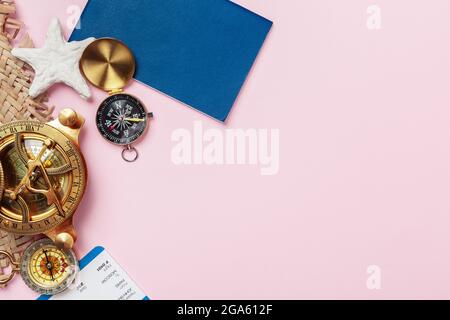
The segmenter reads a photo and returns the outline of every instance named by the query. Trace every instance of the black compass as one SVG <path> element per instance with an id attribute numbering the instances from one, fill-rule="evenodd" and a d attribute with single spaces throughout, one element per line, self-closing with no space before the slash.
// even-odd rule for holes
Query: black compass
<path id="1" fill-rule="evenodd" d="M 137 160 L 139 156 L 138 151 L 131 145 L 135 142 L 144 134 L 149 124 L 149 118 L 154 116 L 152 113 L 148 113 L 142 102 L 138 99 L 128 94 L 123 93 L 123 89 L 126 85 L 133 77 L 135 70 L 135 60 L 133 55 L 129 48 L 124 44 L 117 40 L 109 38 L 101 38 L 91 43 L 85 50 L 80 60 L 80 69 L 88 81 L 95 86 L 108 92 L 111 95 L 101 103 L 98 109 L 96 119 L 96 124 L 101 135 L 107 140 L 117 145 L 124 146 L 122 153 L 122 158 L 128 162 L 133 162 Z"/>
<path id="2" fill-rule="evenodd" d="M 97 127 L 104 138 L 115 144 L 127 146 L 131 144 L 140 138 L 146 130 L 148 123 L 148 118 L 152 115 L 147 113 L 142 103 L 134 97 L 127 94 L 116 94 L 103 101 L 98 110 L 97 115 Z"/>
<path id="3" fill-rule="evenodd" d="M 148 122 L 149 117 L 152 117 L 152 114 L 147 112 L 143 104 L 136 98 L 127 94 L 117 94 L 111 96 L 102 102 L 98 109 L 96 120 L 97 127 L 102 136 L 107 140 L 115 144 L 123 146 L 128 146 L 129 148 L 124 150 L 131 150 L 131 144 L 138 140 L 145 132 L 148 126 L 149 120 Z"/>

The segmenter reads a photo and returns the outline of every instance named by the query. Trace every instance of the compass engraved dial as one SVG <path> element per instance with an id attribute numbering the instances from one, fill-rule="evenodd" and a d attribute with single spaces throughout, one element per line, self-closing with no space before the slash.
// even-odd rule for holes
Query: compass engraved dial
<path id="1" fill-rule="evenodd" d="M 148 124 L 148 115 L 143 105 L 139 100 L 132 96 L 127 94 L 116 94 L 106 99 L 99 107 L 96 120 L 98 129 L 104 138 L 113 143 L 120 145 L 129 145 L 141 137 L 144 133 Z"/>
<path id="2" fill-rule="evenodd" d="M 3 196 L 4 190 L 4 176 L 3 167 L 0 161 L 0 203 L 1 201 Z"/>
<path id="3" fill-rule="evenodd" d="M 33 290 L 41 294 L 54 295 L 63 291 L 73 283 L 78 270 L 78 265 L 75 256 L 71 250 L 64 250 L 60 249 L 49 239 L 44 239 L 34 243 L 25 251 L 21 265 L 21 275 L 27 285 Z"/>
<path id="4" fill-rule="evenodd" d="M 43 233 L 56 227 L 72 216 L 81 199 L 85 189 L 86 171 L 84 160 L 76 145 L 60 131 L 52 126 L 31 121 L 18 121 L 0 127 L 0 157 L 4 173 L 4 188 L 3 197 L 0 203 L 0 228 L 12 233 L 25 234 L 38 234 Z"/>

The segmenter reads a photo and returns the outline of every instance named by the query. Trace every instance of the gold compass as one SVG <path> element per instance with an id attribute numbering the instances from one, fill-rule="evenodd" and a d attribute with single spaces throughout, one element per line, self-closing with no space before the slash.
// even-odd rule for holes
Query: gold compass
<path id="1" fill-rule="evenodd" d="M 84 122 L 83 118 L 70 109 L 65 109 L 60 114 L 58 119 L 47 124 L 31 121 L 18 121 L 0 126 L 0 156 L 4 180 L 3 196 L 0 202 L 0 228 L 11 233 L 23 235 L 45 234 L 59 245 L 71 249 L 76 238 L 76 234 L 72 224 L 73 214 L 80 203 L 86 187 L 87 173 L 85 162 L 78 145 L 78 134 Z"/>
<path id="2" fill-rule="evenodd" d="M 4 279 L 0 282 L 6 284 L 12 280 L 17 272 L 19 273 L 27 286 L 34 291 L 46 295 L 54 295 L 65 291 L 74 281 L 79 269 L 77 260 L 73 251 L 69 249 L 62 249 L 57 247 L 52 240 L 46 238 L 35 242 L 26 249 L 22 257 L 20 262 L 15 261 L 12 255 L 4 251 L 0 251 L 0 255 L 5 255 L 10 261 L 12 268 L 11 273 Z"/>
<path id="3" fill-rule="evenodd" d="M 133 77 L 135 72 L 135 59 L 131 51 L 125 44 L 118 40 L 110 38 L 102 38 L 91 43 L 85 50 L 80 60 L 80 69 L 89 82 L 98 88 L 111 93 L 117 93 L 121 91 Z"/>

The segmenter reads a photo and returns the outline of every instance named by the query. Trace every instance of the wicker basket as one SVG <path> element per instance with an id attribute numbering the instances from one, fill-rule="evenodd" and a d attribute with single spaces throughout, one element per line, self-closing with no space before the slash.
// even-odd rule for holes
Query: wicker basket
<path id="1" fill-rule="evenodd" d="M 34 73 L 30 67 L 20 60 L 12 56 L 11 52 L 12 48 L 12 43 L 18 35 L 22 27 L 22 23 L 10 16 L 15 13 L 16 8 L 13 0 L 0 0 L 0 125 L 15 120 L 26 120 L 33 119 L 44 122 L 51 120 L 51 115 L 54 108 L 46 105 L 47 99 L 46 93 L 35 99 L 31 98 L 28 93 Z M 18 261 L 20 258 L 20 254 L 32 239 L 32 237 L 11 235 L 3 231 L 0 231 L 0 250 L 5 250 L 12 253 Z M 34 47 L 29 35 L 24 33 L 18 47 Z M 3 274 L 3 270 L 8 266 L 8 261 L 5 259 L 0 260 L 0 278 Z"/>

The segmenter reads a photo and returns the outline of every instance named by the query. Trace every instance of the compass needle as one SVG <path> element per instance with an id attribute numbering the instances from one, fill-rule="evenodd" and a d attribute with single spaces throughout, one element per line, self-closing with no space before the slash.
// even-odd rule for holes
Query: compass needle
<path id="1" fill-rule="evenodd" d="M 138 118 L 125 118 L 126 121 L 133 122 L 144 122 L 146 121 L 145 117 L 144 119 Z"/>
<path id="2" fill-rule="evenodd" d="M 51 275 L 52 281 L 55 281 L 55 279 L 53 275 L 53 265 L 51 261 L 49 259 L 47 254 L 47 250 L 43 249 L 43 252 L 45 256 L 46 260 L 46 267 L 48 271 L 49 271 Z"/>

